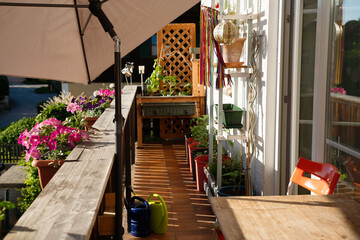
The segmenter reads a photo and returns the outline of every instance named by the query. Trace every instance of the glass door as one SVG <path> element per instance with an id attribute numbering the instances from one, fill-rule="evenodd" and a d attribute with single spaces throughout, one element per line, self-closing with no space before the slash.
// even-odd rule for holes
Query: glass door
<path id="1" fill-rule="evenodd" d="M 360 196 L 360 1 L 356 0 L 335 0 L 332 9 L 332 26 L 330 64 L 328 70 L 328 86 L 327 109 L 327 129 L 326 134 L 327 154 L 326 158 L 328 162 L 337 166 L 341 174 L 341 178 L 338 185 L 338 192 L 346 192 L 353 191 Z"/>

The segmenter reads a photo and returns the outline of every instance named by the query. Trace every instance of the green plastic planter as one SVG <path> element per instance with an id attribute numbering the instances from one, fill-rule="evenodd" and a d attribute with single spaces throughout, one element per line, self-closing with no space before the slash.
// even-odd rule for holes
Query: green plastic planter
<path id="1" fill-rule="evenodd" d="M 243 127 L 242 122 L 242 117 L 244 110 L 240 108 L 233 104 L 223 104 L 222 120 L 223 124 L 226 128 L 241 128 Z M 218 104 L 215 104 L 216 114 L 217 117 L 218 115 Z"/>

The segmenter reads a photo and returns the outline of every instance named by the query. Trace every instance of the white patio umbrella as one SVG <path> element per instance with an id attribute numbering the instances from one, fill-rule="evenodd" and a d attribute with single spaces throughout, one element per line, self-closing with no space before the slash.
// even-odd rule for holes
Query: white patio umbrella
<path id="1" fill-rule="evenodd" d="M 200 0 L 64 0 L 0 0 L 0 75 L 6 75 L 47 79 L 87 84 L 92 81 L 115 62 L 115 84 L 116 96 L 119 96 L 121 88 L 121 54 L 124 56 L 168 23 L 196 4 Z M 121 155 L 121 137 L 122 133 L 121 98 L 116 97 L 115 119 L 117 120 L 116 129 L 116 151 L 115 166 L 118 172 L 122 172 Z M 122 186 L 120 184 L 116 189 L 117 206 L 122 206 Z M 119 207 L 116 211 L 116 223 L 122 225 L 122 211 Z M 121 237 L 121 232 L 118 227 L 116 233 L 117 238 Z M 117 174 L 119 184 L 122 178 Z M 114 43 L 110 42 L 109 34 Z"/>

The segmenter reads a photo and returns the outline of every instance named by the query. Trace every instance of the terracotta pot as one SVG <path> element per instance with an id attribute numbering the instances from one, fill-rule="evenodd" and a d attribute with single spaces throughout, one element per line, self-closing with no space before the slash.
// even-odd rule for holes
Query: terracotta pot
<path id="1" fill-rule="evenodd" d="M 85 127 L 85 131 L 89 131 L 89 130 L 92 126 L 97 120 L 99 117 L 87 117 L 85 118 L 86 122 Z"/>
<path id="2" fill-rule="evenodd" d="M 193 140 L 193 139 L 190 134 L 186 135 L 188 134 L 185 134 L 185 155 L 187 160 L 188 158 L 188 146 Z"/>
<path id="3" fill-rule="evenodd" d="M 244 44 L 246 38 L 239 38 L 234 44 L 230 45 L 223 45 L 223 59 L 225 63 L 236 63 L 240 62 L 240 58 Z"/>
<path id="4" fill-rule="evenodd" d="M 40 181 L 41 188 L 44 189 L 47 184 L 55 174 L 65 161 L 66 160 L 35 160 L 37 159 L 33 160 L 31 165 L 38 168 L 38 172 Z"/>
<path id="5" fill-rule="evenodd" d="M 196 181 L 197 190 L 204 192 L 204 186 L 203 182 L 206 181 L 207 183 L 207 179 L 203 169 L 208 163 L 208 161 L 209 155 L 202 155 L 195 158 L 196 179 Z"/>
<path id="6" fill-rule="evenodd" d="M 202 147 L 198 147 L 199 142 L 193 141 L 192 143 L 188 145 L 188 160 L 190 171 L 192 174 L 194 170 L 192 164 L 192 157 L 191 153 L 193 150 L 200 149 L 205 149 Z"/>

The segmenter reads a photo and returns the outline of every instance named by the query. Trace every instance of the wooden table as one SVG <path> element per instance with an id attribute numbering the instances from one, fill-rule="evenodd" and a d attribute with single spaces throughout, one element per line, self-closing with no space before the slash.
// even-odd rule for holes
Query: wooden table
<path id="1" fill-rule="evenodd" d="M 213 210 L 216 216 L 225 239 L 229 240 L 250 239 L 360 239 L 360 204 L 345 195 L 317 196 L 319 195 L 296 195 L 292 196 L 267 196 L 245 197 L 230 197 L 226 198 L 218 197 L 213 197 L 209 199 Z"/>

